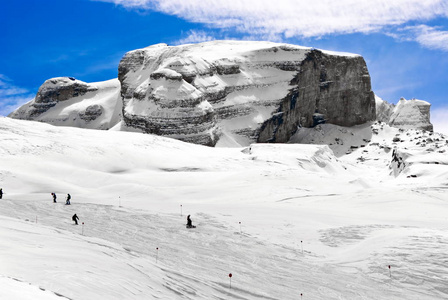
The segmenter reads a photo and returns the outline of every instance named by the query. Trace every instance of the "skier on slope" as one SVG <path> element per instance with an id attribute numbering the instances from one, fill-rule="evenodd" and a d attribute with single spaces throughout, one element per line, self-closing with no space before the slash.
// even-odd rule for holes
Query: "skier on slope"
<path id="1" fill-rule="evenodd" d="M 190 215 L 188 215 L 187 218 L 187 222 L 186 227 L 189 228 L 194 228 L 196 227 L 192 225 L 192 221 L 190 217 Z"/>
<path id="2" fill-rule="evenodd" d="M 0 188 L 0 199 L 2 199 L 3 193 L 2 188 Z"/>
<path id="3" fill-rule="evenodd" d="M 70 205 L 70 201 L 71 197 L 70 194 L 67 194 L 66 205 Z"/>
<path id="4" fill-rule="evenodd" d="M 53 202 L 56 203 L 57 201 L 56 202 L 57 197 L 55 193 L 51 193 L 51 194 L 53 197 Z"/>
<path id="5" fill-rule="evenodd" d="M 79 219 L 77 215 L 75 213 L 72 217 L 72 219 L 75 223 L 75 225 L 78 225 L 78 222 L 77 222 Z"/>

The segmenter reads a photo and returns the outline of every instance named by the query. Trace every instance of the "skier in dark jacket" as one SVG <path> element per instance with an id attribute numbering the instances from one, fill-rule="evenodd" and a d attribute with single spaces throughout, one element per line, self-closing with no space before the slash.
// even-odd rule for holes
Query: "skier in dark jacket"
<path id="1" fill-rule="evenodd" d="M 67 194 L 66 205 L 70 205 L 70 201 L 71 197 L 70 194 Z"/>
<path id="2" fill-rule="evenodd" d="M 0 188 L 0 199 L 2 199 L 3 193 L 2 188 Z"/>
<path id="3" fill-rule="evenodd" d="M 51 193 L 51 194 L 53 197 L 53 202 L 56 203 L 57 201 L 56 202 L 57 197 L 55 193 Z"/>
<path id="4" fill-rule="evenodd" d="M 78 222 L 77 222 L 79 219 L 77 215 L 75 213 L 72 217 L 72 219 L 75 223 L 75 225 L 78 225 Z"/>
<path id="5" fill-rule="evenodd" d="M 189 228 L 193 228 L 194 226 L 192 225 L 192 221 L 190 217 L 190 215 L 188 215 L 187 218 L 187 222 L 186 227 Z"/>

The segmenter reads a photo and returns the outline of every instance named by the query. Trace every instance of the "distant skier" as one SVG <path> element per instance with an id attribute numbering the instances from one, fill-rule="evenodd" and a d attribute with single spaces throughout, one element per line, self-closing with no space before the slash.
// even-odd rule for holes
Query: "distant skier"
<path id="1" fill-rule="evenodd" d="M 192 221 L 190 217 L 190 215 L 187 216 L 187 221 L 186 228 L 195 228 L 197 227 L 192 225 Z"/>
<path id="2" fill-rule="evenodd" d="M 70 201 L 71 197 L 70 194 L 67 194 L 66 205 L 70 205 Z"/>
<path id="3" fill-rule="evenodd" d="M 55 193 L 51 193 L 51 194 L 53 197 L 53 202 L 56 203 L 57 203 L 56 198 L 57 200 L 57 197 Z"/>
<path id="4" fill-rule="evenodd" d="M 2 199 L 3 193 L 2 188 L 0 188 L 0 199 Z"/>
<path id="5" fill-rule="evenodd" d="M 78 221 L 79 219 L 77 215 L 75 213 L 72 217 L 72 219 L 75 223 L 75 225 L 78 225 Z"/>

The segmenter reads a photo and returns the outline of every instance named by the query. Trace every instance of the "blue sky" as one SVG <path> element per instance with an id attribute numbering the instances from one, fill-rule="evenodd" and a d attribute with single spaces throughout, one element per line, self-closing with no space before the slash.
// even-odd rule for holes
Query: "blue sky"
<path id="1" fill-rule="evenodd" d="M 391 103 L 396 103 L 400 97 L 421 99 L 432 103 L 432 119 L 437 131 L 448 132 L 448 0 L 338 0 L 316 0 L 312 2 L 296 0 L 102 0 L 0 0 L 1 45 L 0 50 L 0 115 L 6 115 L 22 104 L 32 99 L 40 86 L 46 79 L 61 76 L 72 76 L 87 82 L 102 81 L 117 77 L 118 64 L 122 56 L 128 51 L 159 43 L 174 45 L 220 39 L 266 40 L 360 54 L 365 58 L 372 78 L 373 89 L 376 94 Z"/>

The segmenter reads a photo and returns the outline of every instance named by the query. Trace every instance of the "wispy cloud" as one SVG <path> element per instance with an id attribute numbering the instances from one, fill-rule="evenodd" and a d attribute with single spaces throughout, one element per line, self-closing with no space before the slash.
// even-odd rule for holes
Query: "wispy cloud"
<path id="1" fill-rule="evenodd" d="M 236 30 L 241 33 L 264 36 L 276 36 L 280 35 L 286 38 L 297 37 L 318 37 L 330 34 L 342 34 L 358 32 L 368 33 L 380 31 L 387 27 L 402 26 L 409 22 L 423 22 L 440 17 L 448 17 L 448 2 L 444 0 L 372 0 L 368 1 L 350 0 L 318 0 L 311 2 L 292 0 L 236 0 L 230 1 L 208 0 L 97 0 L 96 1 L 110 2 L 130 8 L 146 9 L 153 10 L 176 16 L 192 22 L 200 23 L 217 28 Z M 419 42 L 426 46 L 437 42 L 438 37 L 436 33 L 432 32 L 419 36 Z"/>
<path id="2" fill-rule="evenodd" d="M 448 31 L 443 31 L 436 28 L 424 25 L 420 25 L 413 28 L 416 36 L 415 40 L 422 45 L 428 48 L 441 50 L 448 51 Z"/>
<path id="3" fill-rule="evenodd" d="M 28 90 L 14 85 L 11 79 L 4 75 L 0 73 L 0 115 L 5 116 L 7 115 L 20 106 L 28 102 L 34 98 L 34 94 L 33 94 Z"/>
<path id="4" fill-rule="evenodd" d="M 183 38 L 176 42 L 176 44 L 182 44 L 197 43 L 210 41 L 215 40 L 215 38 L 204 31 L 200 30 L 190 30 L 187 37 Z"/>
<path id="5" fill-rule="evenodd" d="M 416 41 L 422 46 L 426 48 L 440 50 L 444 51 L 448 51 L 448 31 L 443 30 L 440 26 L 434 27 L 423 24 L 413 26 L 406 26 L 397 30 L 388 32 L 386 34 L 398 40 L 405 41 Z"/>

